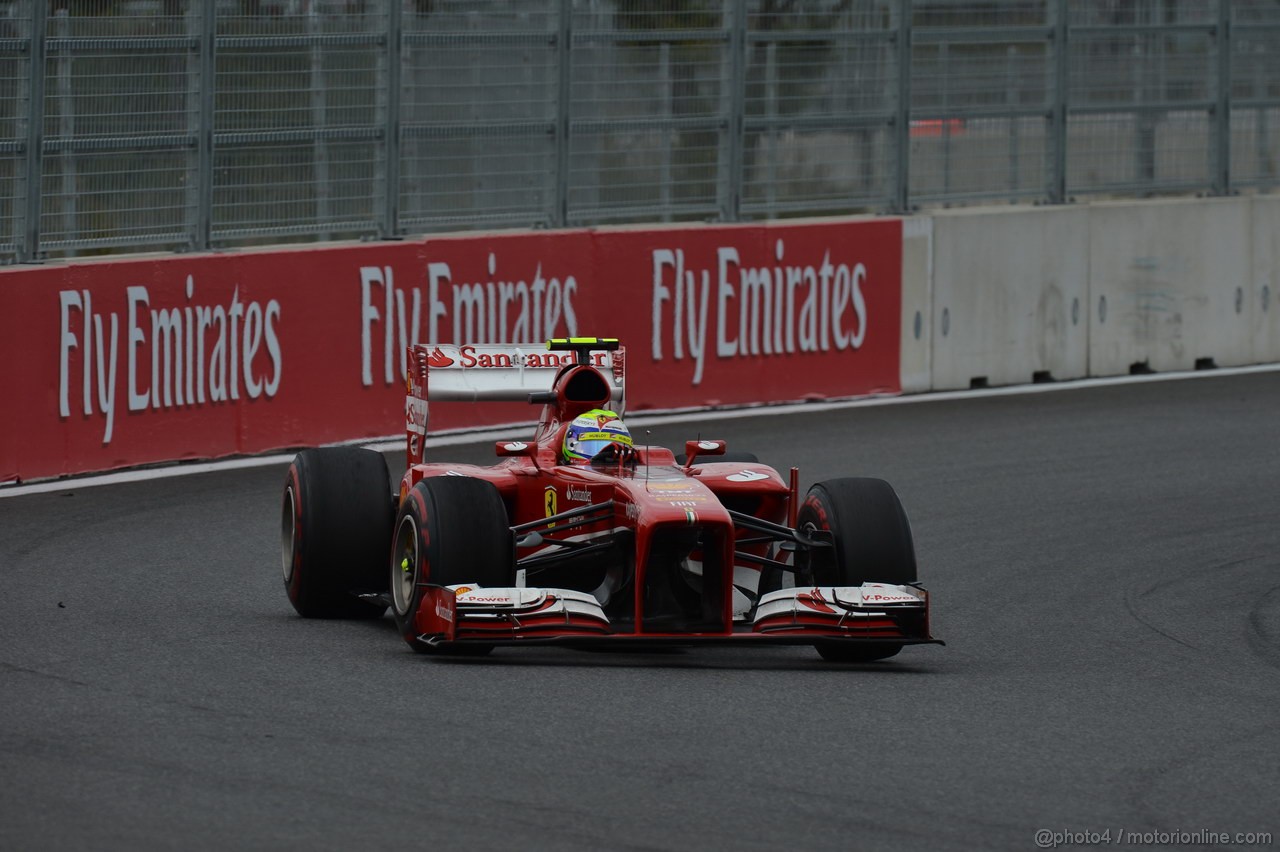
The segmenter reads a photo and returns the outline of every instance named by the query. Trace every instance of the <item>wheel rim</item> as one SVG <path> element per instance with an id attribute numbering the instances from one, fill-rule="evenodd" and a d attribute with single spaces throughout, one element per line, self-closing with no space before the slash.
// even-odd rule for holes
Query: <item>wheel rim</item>
<path id="1" fill-rule="evenodd" d="M 415 519 L 406 513 L 396 532 L 391 568 L 391 587 L 395 611 L 402 616 L 407 616 L 413 599 L 419 560 L 417 552 L 418 531 Z"/>
<path id="2" fill-rule="evenodd" d="M 290 584 L 293 578 L 297 548 L 297 537 L 296 506 L 293 486 L 291 484 L 286 490 L 283 505 L 281 523 L 281 545 L 283 578 L 286 585 Z"/>

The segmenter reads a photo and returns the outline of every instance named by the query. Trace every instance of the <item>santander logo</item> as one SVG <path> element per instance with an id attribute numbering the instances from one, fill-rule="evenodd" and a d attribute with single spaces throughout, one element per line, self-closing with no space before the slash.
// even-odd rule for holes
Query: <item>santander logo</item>
<path id="1" fill-rule="evenodd" d="M 451 366 L 456 362 L 438 347 L 435 347 L 430 353 L 428 359 L 429 366 L 435 368 L 442 368 Z"/>

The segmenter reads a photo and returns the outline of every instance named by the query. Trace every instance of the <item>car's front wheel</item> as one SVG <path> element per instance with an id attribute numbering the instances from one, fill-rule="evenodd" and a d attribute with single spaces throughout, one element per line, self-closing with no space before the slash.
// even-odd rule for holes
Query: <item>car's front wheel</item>
<path id="1" fill-rule="evenodd" d="M 393 614 L 402 637 L 414 650 L 424 652 L 435 649 L 419 639 L 414 621 L 425 590 L 429 585 L 442 586 L 470 583 L 483 587 L 511 587 L 515 581 L 514 548 L 505 505 L 496 487 L 485 480 L 466 477 L 435 477 L 422 480 L 406 495 L 397 517 L 391 551 L 390 582 Z M 493 646 L 464 645 L 449 649 L 456 652 L 487 653 Z"/>
<path id="2" fill-rule="evenodd" d="M 835 547 L 810 550 L 809 565 L 816 585 L 857 586 L 869 582 L 903 585 L 917 581 L 917 570 L 913 539 L 907 516 L 895 491 L 889 483 L 875 478 L 841 478 L 818 483 L 811 488 L 798 512 L 797 527 L 803 532 L 830 531 Z M 814 644 L 824 659 L 843 662 L 867 662 L 892 657 L 902 649 L 897 643 L 863 643 L 834 640 Z"/>

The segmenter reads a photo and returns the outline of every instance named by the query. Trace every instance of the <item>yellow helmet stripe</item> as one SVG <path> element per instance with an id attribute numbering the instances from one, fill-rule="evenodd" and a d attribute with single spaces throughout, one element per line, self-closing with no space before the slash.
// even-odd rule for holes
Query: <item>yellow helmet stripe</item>
<path id="1" fill-rule="evenodd" d="M 581 434 L 576 436 L 576 440 L 581 441 L 588 441 L 603 440 L 614 441 L 619 443 L 632 444 L 632 438 L 625 434 L 617 432 L 590 432 Z"/>

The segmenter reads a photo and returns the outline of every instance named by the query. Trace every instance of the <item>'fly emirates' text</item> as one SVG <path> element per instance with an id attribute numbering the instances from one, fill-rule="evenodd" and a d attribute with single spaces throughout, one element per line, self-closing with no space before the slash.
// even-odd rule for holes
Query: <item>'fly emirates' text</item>
<path id="1" fill-rule="evenodd" d="M 82 413 L 93 415 L 96 405 L 105 420 L 102 443 L 109 444 L 113 436 L 120 346 L 126 348 L 128 411 L 135 412 L 235 401 L 244 398 L 274 397 L 280 386 L 283 356 L 278 333 L 282 305 L 277 301 L 241 301 L 237 286 L 227 304 L 194 304 L 195 284 L 192 276 L 186 277 L 186 303 L 179 306 L 153 306 L 148 288 L 140 285 L 126 287 L 127 319 L 124 341 L 120 337 L 120 316 L 115 312 L 95 311 L 90 290 L 63 290 L 60 295 L 59 416 L 70 418 L 73 398 L 69 378 L 73 359 L 78 357 L 82 367 Z"/>
<path id="2" fill-rule="evenodd" d="M 709 327 L 714 324 L 714 354 L 720 359 L 859 349 L 867 334 L 868 312 L 863 290 L 869 279 L 864 263 L 832 262 L 830 249 L 815 263 L 784 264 L 785 246 L 781 238 L 775 242 L 775 264 L 759 266 L 745 265 L 736 246 L 716 247 L 716 271 L 689 265 L 684 249 L 653 249 L 650 254 L 651 355 L 654 362 L 663 362 L 668 341 L 674 361 L 693 360 L 692 385 L 701 384 L 706 365 Z M 447 262 L 428 262 L 426 293 L 414 286 L 396 286 L 393 267 L 361 266 L 361 380 L 366 387 L 374 383 L 374 364 L 380 361 L 383 384 L 390 385 L 403 381 L 406 348 L 415 342 L 540 344 L 551 337 L 580 335 L 581 298 L 609 310 L 604 315 L 585 317 L 589 332 L 628 339 L 640 336 L 644 331 L 626 325 L 644 316 L 623 298 L 631 282 L 622 277 L 609 281 L 614 290 L 601 300 L 573 275 L 547 278 L 538 262 L 530 279 L 496 280 L 497 258 L 492 252 L 487 258 L 488 281 L 454 283 L 454 271 Z"/>

